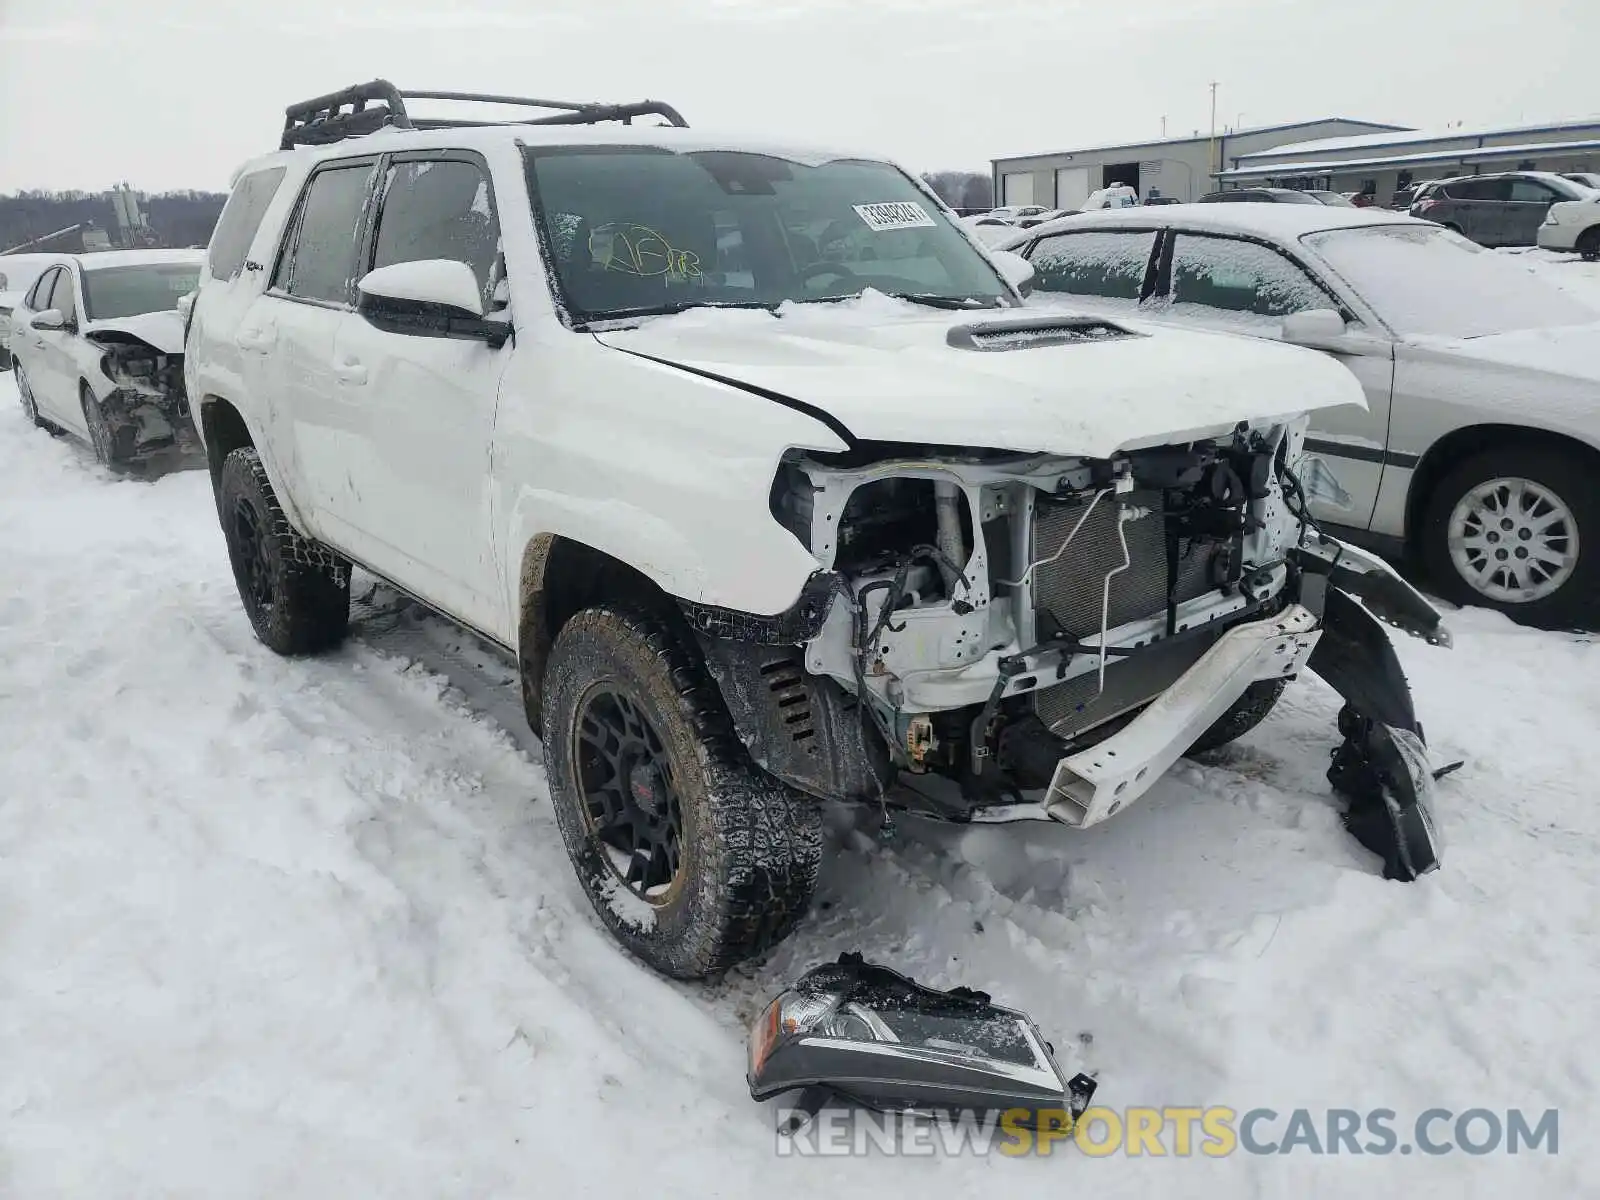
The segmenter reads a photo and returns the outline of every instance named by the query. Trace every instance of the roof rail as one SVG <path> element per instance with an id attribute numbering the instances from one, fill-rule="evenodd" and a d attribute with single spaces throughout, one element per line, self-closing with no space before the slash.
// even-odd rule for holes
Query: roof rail
<path id="1" fill-rule="evenodd" d="M 589 124 L 608 121 L 630 122 L 635 117 L 654 115 L 662 117 L 673 127 L 687 127 L 687 123 L 674 107 L 662 102 L 648 100 L 620 104 L 557 101 L 522 97 L 447 91 L 401 91 L 388 81 L 380 79 L 287 106 L 279 149 L 329 144 L 391 126 L 403 129 L 425 129 L 490 126 L 512 124 Z M 406 99 L 459 101 L 557 110 L 547 115 L 510 121 L 488 121 L 411 117 L 406 108 Z"/>

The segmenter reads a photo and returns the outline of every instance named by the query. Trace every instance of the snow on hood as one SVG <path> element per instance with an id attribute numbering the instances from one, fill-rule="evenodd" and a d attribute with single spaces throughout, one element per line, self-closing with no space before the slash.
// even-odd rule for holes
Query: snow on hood
<path id="1" fill-rule="evenodd" d="M 1412 338 L 1416 344 L 1461 357 L 1498 365 L 1557 374 L 1573 379 L 1600 384 L 1600 321 L 1593 324 L 1523 330 L 1464 339 Z"/>
<path id="2" fill-rule="evenodd" d="M 177 311 L 171 310 L 125 317 L 86 322 L 82 330 L 83 336 L 91 338 L 101 333 L 124 334 L 147 343 L 162 353 L 174 355 L 183 353 L 183 319 Z"/>
<path id="3" fill-rule="evenodd" d="M 1245 420 L 1263 421 L 1344 404 L 1366 407 L 1362 388 L 1347 367 L 1313 351 L 1227 334 L 1190 332 L 1132 322 L 1113 322 L 1144 336 L 986 351 L 954 347 L 946 341 L 952 327 L 1065 316 L 1014 310 L 939 311 L 870 293 L 854 300 L 831 304 L 784 305 L 776 311 L 703 308 L 595 335 L 604 344 L 750 385 L 820 408 L 862 439 L 1106 457 L 1119 450 L 1221 434 Z"/>

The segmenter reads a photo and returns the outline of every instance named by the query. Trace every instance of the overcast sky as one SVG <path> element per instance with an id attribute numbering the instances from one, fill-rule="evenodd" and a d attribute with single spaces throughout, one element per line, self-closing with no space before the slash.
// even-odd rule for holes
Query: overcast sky
<path id="1" fill-rule="evenodd" d="M 124 178 L 143 190 L 221 189 L 240 160 L 275 146 L 285 103 L 381 75 L 405 87 L 601 99 L 657 98 L 676 104 L 693 125 L 765 131 L 776 140 L 880 150 L 919 169 L 986 166 L 989 157 L 1159 136 L 1164 115 L 1170 135 L 1209 127 L 1209 81 L 1219 80 L 1218 124 L 1266 124 L 1337 115 L 1426 127 L 1542 120 L 1595 114 L 1600 2 L 1588 0 L 659 0 L 0 0 L 0 193 L 27 187 L 101 189 Z"/>

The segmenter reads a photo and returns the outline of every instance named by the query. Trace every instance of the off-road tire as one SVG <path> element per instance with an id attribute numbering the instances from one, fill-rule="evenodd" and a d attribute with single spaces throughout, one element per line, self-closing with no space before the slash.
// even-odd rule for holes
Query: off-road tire
<path id="1" fill-rule="evenodd" d="M 1600 261 L 1600 224 L 1585 231 L 1576 241 L 1575 248 L 1581 256 L 1582 260 L 1587 262 Z"/>
<path id="2" fill-rule="evenodd" d="M 1273 709 L 1288 684 L 1288 679 L 1278 678 L 1257 681 L 1251 684 L 1235 703 L 1186 752 L 1188 756 L 1202 755 L 1218 749 L 1239 738 L 1262 722 Z"/>
<path id="3" fill-rule="evenodd" d="M 685 630 L 670 617 L 601 606 L 581 612 L 562 627 L 547 662 L 541 732 L 547 776 L 557 820 L 579 881 L 603 923 L 627 950 L 663 974 L 684 980 L 713 976 L 768 949 L 790 933 L 808 909 L 815 888 L 821 853 L 821 815 L 817 803 L 758 770 L 738 739 L 722 698 Z M 602 687 L 625 692 L 654 730 L 671 765 L 681 816 L 678 878 L 659 905 L 625 888 L 589 827 L 575 753 L 579 724 L 589 697 Z"/>
<path id="4" fill-rule="evenodd" d="M 279 504 L 256 449 L 248 447 L 232 451 L 224 461 L 217 487 L 218 510 L 240 599 L 259 640 L 278 654 L 289 656 L 311 654 L 333 648 L 347 636 L 350 607 L 350 565 L 329 549 L 293 530 Z M 258 545 L 249 531 L 251 521 L 260 538 Z"/>
<path id="5" fill-rule="evenodd" d="M 1513 445 L 1501 450 L 1486 451 L 1456 465 L 1437 483 L 1427 501 L 1416 542 L 1431 583 L 1438 593 L 1454 603 L 1495 608 L 1525 625 L 1548 629 L 1594 628 L 1600 621 L 1600 491 L 1595 488 L 1593 468 L 1575 455 L 1559 449 L 1532 445 Z M 1519 603 L 1498 601 L 1477 591 L 1461 576 L 1451 559 L 1447 539 L 1449 518 L 1457 502 L 1473 488 L 1496 477 L 1524 477 L 1552 491 L 1568 507 L 1578 527 L 1579 559 L 1572 574 L 1556 592 L 1539 600 Z"/>
<path id="6" fill-rule="evenodd" d="M 131 424 L 112 429 L 105 416 L 104 410 L 87 383 L 80 383 L 80 403 L 92 447 L 99 462 L 103 465 L 114 468 L 126 465 L 135 454 L 137 431 Z"/>

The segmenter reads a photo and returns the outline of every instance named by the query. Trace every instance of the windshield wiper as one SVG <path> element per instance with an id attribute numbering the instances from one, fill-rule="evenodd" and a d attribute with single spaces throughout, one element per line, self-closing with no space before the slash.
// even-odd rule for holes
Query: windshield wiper
<path id="1" fill-rule="evenodd" d="M 973 296 L 956 297 L 937 294 L 913 293 L 888 293 L 892 297 L 927 306 L 941 309 L 956 310 L 991 309 L 1000 307 L 999 301 Z"/>
<path id="2" fill-rule="evenodd" d="M 583 331 L 593 324 L 632 320 L 644 317 L 672 315 L 696 309 L 712 308 L 735 309 L 762 309 L 771 311 L 775 305 L 766 302 L 742 301 L 684 300 L 659 305 L 624 308 L 586 314 L 581 321 L 575 322 L 574 327 Z"/>

